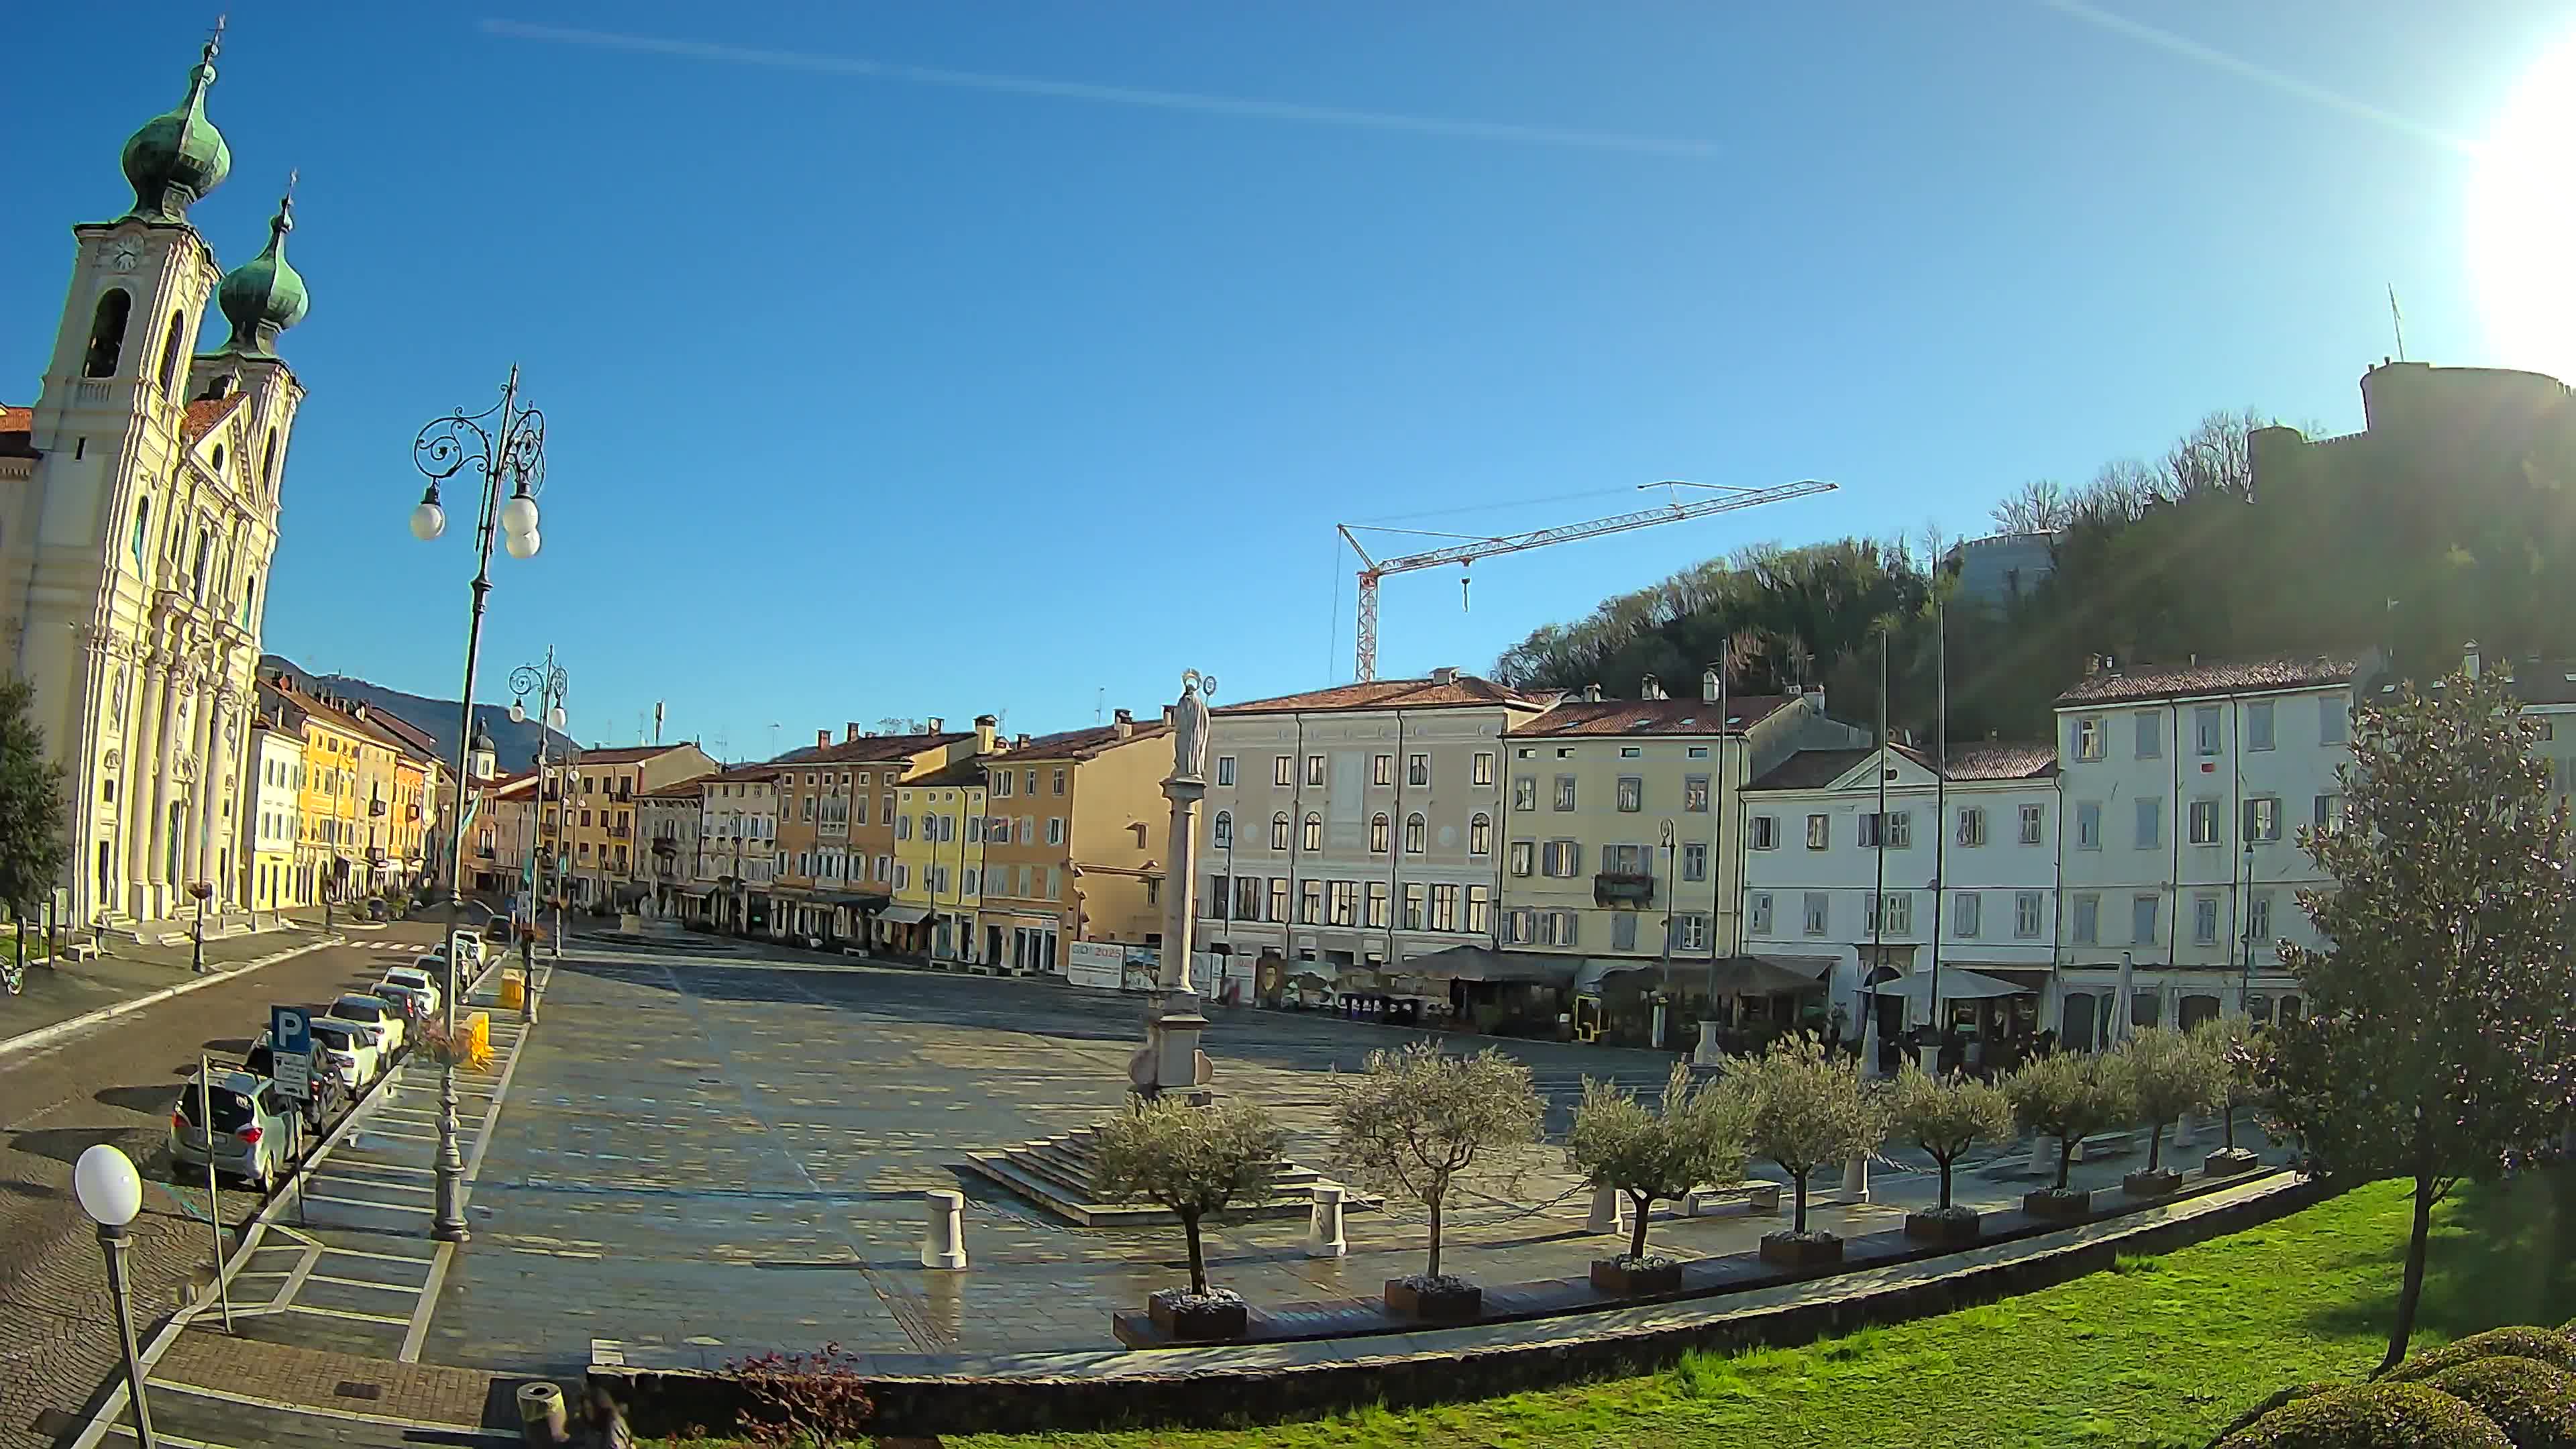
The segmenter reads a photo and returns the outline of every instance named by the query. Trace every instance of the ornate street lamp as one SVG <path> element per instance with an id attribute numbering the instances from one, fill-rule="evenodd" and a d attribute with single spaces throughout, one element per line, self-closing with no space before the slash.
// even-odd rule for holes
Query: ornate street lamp
<path id="1" fill-rule="evenodd" d="M 140 1178 L 130 1159 L 115 1146 L 102 1143 L 87 1148 L 75 1163 L 74 1186 L 79 1206 L 95 1223 L 121 1339 L 134 1435 L 142 1449 L 154 1449 L 156 1442 L 149 1415 L 126 1273 L 129 1225 L 140 1210 L 142 1193 Z"/>
<path id="2" fill-rule="evenodd" d="M 543 487 L 545 422 L 542 412 L 518 400 L 518 369 L 513 365 L 497 406 L 471 416 L 459 411 L 425 425 L 414 440 L 414 465 L 430 481 L 409 522 L 415 538 L 434 541 L 446 528 L 440 484 L 469 470 L 480 477 L 480 492 L 476 531 L 477 569 L 470 586 L 471 602 L 465 655 L 457 765 L 461 791 L 471 775 L 475 728 L 474 701 L 481 628 L 489 591 L 492 544 L 500 534 L 511 557 L 525 561 L 539 551 L 537 496 Z M 462 1159 L 458 1142 L 455 1064 L 442 1062 L 432 1237 L 456 1243 L 469 1237 L 461 1210 Z M 451 840 L 442 1014 L 445 1032 L 454 1033 L 459 989 L 457 966 L 464 851 L 464 814 L 460 800 Z"/>
<path id="3" fill-rule="evenodd" d="M 546 881 L 560 887 L 560 872 L 547 852 L 547 835 L 543 827 L 547 793 L 556 786 L 551 757 L 551 741 L 566 725 L 565 699 L 569 687 L 567 671 L 557 663 L 551 645 L 543 663 L 518 666 L 508 679 L 514 698 L 509 715 L 513 722 L 524 723 L 531 717 L 525 705 L 531 694 L 537 698 L 541 740 L 534 761 L 539 789 L 530 845 L 537 866 L 530 875 L 529 927 L 533 932 Z M 533 1017 L 534 976 L 523 973 L 523 1014 Z M 560 961 L 562 921 L 558 902 L 549 957 Z M 552 838 L 559 844 L 563 829 L 559 822 Z M 532 962 L 532 951 L 523 956 L 523 968 Z"/>

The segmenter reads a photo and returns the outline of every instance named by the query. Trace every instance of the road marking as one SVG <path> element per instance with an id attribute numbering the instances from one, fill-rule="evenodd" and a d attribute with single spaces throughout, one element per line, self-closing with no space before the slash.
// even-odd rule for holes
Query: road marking
<path id="1" fill-rule="evenodd" d="M 419 1286 L 330 1276 L 316 1273 L 309 1275 L 307 1281 L 375 1289 L 410 1294 L 418 1294 L 424 1290 Z"/>
<path id="2" fill-rule="evenodd" d="M 150 1388 L 284 1413 L 408 1429 L 433 1429 L 445 1434 L 465 1436 L 514 1445 L 522 1443 L 522 1435 L 439 1421 L 406 1419 L 392 1416 L 263 1398 L 173 1380 L 149 1379 Z"/>
<path id="3" fill-rule="evenodd" d="M 397 1326 L 405 1326 L 409 1321 L 405 1318 L 299 1304 L 282 1305 L 283 1311 L 346 1320 L 371 1322 Z"/>
<path id="4" fill-rule="evenodd" d="M 395 1213 L 419 1213 L 426 1210 L 417 1205 L 407 1204 L 388 1204 L 370 1200 L 354 1199 L 318 1193 L 307 1193 L 308 1201 L 339 1204 Z"/>
<path id="5" fill-rule="evenodd" d="M 379 1190 L 390 1190 L 411 1193 L 432 1194 L 435 1187 L 349 1177 L 344 1174 L 333 1174 L 339 1177 L 343 1185 Z"/>
<path id="6" fill-rule="evenodd" d="M 334 1247 L 325 1245 L 319 1250 L 326 1254 L 353 1257 L 365 1259 L 423 1265 L 434 1263 L 436 1258 Z M 441 1253 L 446 1250 L 442 1244 Z"/>
<path id="7" fill-rule="evenodd" d="M 397 1362 L 416 1363 L 423 1347 L 427 1330 L 440 1295 L 444 1277 L 453 1256 L 455 1243 L 440 1242 L 407 1326 L 403 1341 L 398 1350 Z"/>

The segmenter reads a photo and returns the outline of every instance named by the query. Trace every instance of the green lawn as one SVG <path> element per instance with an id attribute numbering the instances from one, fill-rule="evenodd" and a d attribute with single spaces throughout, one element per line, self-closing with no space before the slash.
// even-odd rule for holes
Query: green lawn
<path id="1" fill-rule="evenodd" d="M 2393 1182 L 2359 1190 L 2267 1226 L 2001 1303 L 1792 1349 L 1691 1357 L 1666 1373 L 1413 1411 L 1365 1411 L 1322 1420 L 1245 1430 L 948 1438 L 950 1449 L 1301 1449 L 1495 1445 L 1743 1446 L 1928 1449 L 1932 1446 L 2197 1446 L 2248 1405 L 2292 1381 L 2359 1377 L 2377 1361 L 2401 1269 L 2408 1200 Z M 2438 1217 L 2417 1348 L 2504 1323 L 2558 1324 L 2576 1315 L 2576 1178 L 2561 1174 L 2488 1190 L 2467 1187 Z"/>

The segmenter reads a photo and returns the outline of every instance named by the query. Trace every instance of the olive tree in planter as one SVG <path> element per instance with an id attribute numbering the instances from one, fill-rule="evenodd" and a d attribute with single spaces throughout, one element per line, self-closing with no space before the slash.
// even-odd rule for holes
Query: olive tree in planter
<path id="1" fill-rule="evenodd" d="M 1660 1115 L 1647 1109 L 1630 1090 L 1587 1078 L 1572 1122 L 1567 1153 L 1569 1166 L 1593 1189 L 1618 1191 L 1629 1199 L 1633 1214 L 1627 1253 L 1592 1262 L 1589 1279 L 1598 1291 L 1624 1296 L 1670 1292 L 1680 1287 L 1680 1261 L 1646 1254 L 1649 1213 L 1654 1202 L 1681 1199 L 1697 1184 L 1725 1181 L 1740 1175 L 1746 1156 L 1743 1098 L 1709 1083 L 1696 1083 L 1687 1064 L 1675 1063 L 1663 1092 Z"/>
<path id="2" fill-rule="evenodd" d="M 1953 1165 L 1975 1143 L 2009 1139 L 2014 1128 L 2012 1105 L 1999 1087 L 1961 1074 L 1937 1078 L 1908 1061 L 1896 1081 L 1889 1103 L 1893 1135 L 1916 1144 L 1934 1160 L 1939 1172 L 1939 1201 L 1935 1210 L 1907 1213 L 1904 1231 L 1908 1237 L 1944 1243 L 1973 1243 L 1979 1235 L 1981 1215 L 1976 1209 L 1953 1205 Z"/>
<path id="3" fill-rule="evenodd" d="M 1268 1186 L 1285 1145 L 1285 1136 L 1268 1112 L 1250 1103 L 1228 1102 L 1196 1107 L 1175 1098 L 1133 1102 L 1128 1112 L 1098 1128 L 1095 1155 L 1096 1181 L 1112 1200 L 1147 1200 L 1169 1209 L 1180 1219 L 1187 1246 L 1190 1283 L 1186 1293 L 1163 1290 L 1149 1296 L 1149 1316 L 1157 1328 L 1176 1339 L 1209 1340 L 1241 1337 L 1249 1319 L 1243 1299 L 1231 1290 L 1212 1289 L 1207 1278 L 1201 1232 L 1202 1219 L 1236 1200 L 1256 1196 Z"/>
<path id="4" fill-rule="evenodd" d="M 2133 1197 L 2169 1195 L 2182 1187 L 2182 1172 L 2162 1167 L 2161 1146 L 2166 1127 L 2183 1114 L 2211 1107 L 2224 1095 L 2220 1063 L 2201 1037 L 2165 1027 L 2144 1027 L 2122 1045 L 2118 1053 L 2137 1116 L 2149 1129 L 2150 1151 L 2146 1168 L 2125 1175 L 2122 1191 Z"/>
<path id="5" fill-rule="evenodd" d="M 2122 1059 L 2114 1055 L 2081 1056 L 2060 1052 L 2026 1061 L 2002 1085 L 2023 1130 L 2058 1140 L 2057 1169 L 2053 1186 L 2026 1194 L 2022 1206 L 2032 1216 L 2063 1219 L 2083 1217 L 2090 1211 L 2090 1194 L 2069 1190 L 2068 1183 L 2073 1153 L 2084 1137 L 2127 1121 L 2132 1111 Z"/>
<path id="6" fill-rule="evenodd" d="M 2215 1062 L 2220 1090 L 2214 1106 L 2222 1123 L 2222 1146 L 2205 1157 L 2204 1170 L 2211 1176 L 2226 1176 L 2251 1170 L 2259 1161 L 2255 1153 L 2236 1144 L 2235 1111 L 2260 1100 L 2255 1085 L 2262 1056 L 2262 1042 L 2248 1017 L 2224 1016 L 2206 1020 L 2192 1030 Z"/>
<path id="7" fill-rule="evenodd" d="M 1775 1163 L 1789 1176 L 1795 1202 L 1792 1229 L 1763 1236 L 1760 1249 L 1763 1260 L 1796 1269 L 1840 1263 L 1843 1240 L 1829 1232 L 1808 1230 L 1808 1175 L 1819 1167 L 1862 1156 L 1884 1141 L 1887 1125 L 1883 1104 L 1864 1087 L 1857 1062 L 1837 1053 L 1829 1054 L 1814 1034 L 1802 1033 L 1776 1040 L 1763 1055 L 1729 1059 L 1723 1080 L 1743 1097 L 1751 1152 Z"/>
<path id="8" fill-rule="evenodd" d="M 1481 1288 L 1441 1271 L 1443 1212 L 1451 1190 L 1469 1182 L 1507 1191 L 1527 1169 L 1538 1145 L 1545 1112 L 1527 1067 L 1491 1048 L 1472 1056 L 1446 1056 L 1430 1041 L 1370 1053 L 1360 1074 L 1336 1077 L 1333 1162 L 1360 1187 L 1421 1202 L 1429 1217 L 1428 1256 L 1424 1272 L 1385 1283 L 1385 1302 L 1395 1311 L 1438 1320 L 1472 1319 L 1481 1312 Z"/>

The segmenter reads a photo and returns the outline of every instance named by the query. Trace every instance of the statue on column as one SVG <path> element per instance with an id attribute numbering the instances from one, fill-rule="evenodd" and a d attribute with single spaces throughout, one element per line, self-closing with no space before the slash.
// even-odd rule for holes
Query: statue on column
<path id="1" fill-rule="evenodd" d="M 1204 782 L 1210 714 L 1201 694 L 1202 683 L 1212 690 L 1215 682 L 1212 676 L 1204 678 L 1194 669 L 1184 671 L 1182 693 L 1174 711 L 1174 741 L 1175 763 L 1173 780 Z"/>

